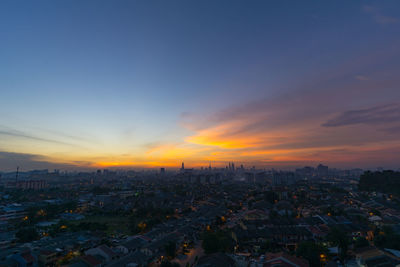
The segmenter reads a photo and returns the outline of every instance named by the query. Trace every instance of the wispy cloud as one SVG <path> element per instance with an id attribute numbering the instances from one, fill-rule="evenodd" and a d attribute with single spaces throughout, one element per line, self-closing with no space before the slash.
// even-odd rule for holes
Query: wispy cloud
<path id="1" fill-rule="evenodd" d="M 29 139 L 36 141 L 48 142 L 52 143 L 63 144 L 71 145 L 60 141 L 38 137 L 31 135 L 25 133 L 20 131 L 14 130 L 6 130 L 2 129 L 4 130 L 0 130 L 0 135 L 13 137 Z"/>
<path id="2" fill-rule="evenodd" d="M 365 81 L 369 80 L 369 77 L 362 75 L 356 75 L 355 78 L 356 79 L 360 81 Z"/>
<path id="3" fill-rule="evenodd" d="M 363 109 L 353 110 L 349 110 L 344 112 L 329 120 L 321 126 L 328 127 L 334 127 L 350 125 L 361 124 L 379 124 L 396 122 L 400 122 L 400 103 L 395 103 L 391 104 L 374 107 Z"/>
<path id="4" fill-rule="evenodd" d="M 366 5 L 362 7 L 362 10 L 366 13 L 371 15 L 375 22 L 382 25 L 393 24 L 398 22 L 399 20 L 398 18 L 386 15 L 381 12 L 379 8 L 372 6 Z"/>
<path id="5" fill-rule="evenodd" d="M 56 144 L 69 146 L 78 147 L 82 147 L 74 143 L 66 142 L 55 139 L 49 138 L 39 137 L 35 135 L 31 134 L 21 131 L 9 128 L 10 127 L 1 126 L 0 124 L 0 136 L 6 136 L 15 138 L 19 138 L 43 142 Z M 78 137 L 74 137 L 74 139 L 78 139 Z"/>

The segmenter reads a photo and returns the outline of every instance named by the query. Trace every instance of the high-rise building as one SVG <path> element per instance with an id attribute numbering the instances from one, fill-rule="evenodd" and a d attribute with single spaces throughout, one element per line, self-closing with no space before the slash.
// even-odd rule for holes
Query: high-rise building
<path id="1" fill-rule="evenodd" d="M 320 163 L 317 167 L 317 172 L 319 176 L 327 176 L 328 174 L 328 166 L 325 166 L 321 164 Z"/>

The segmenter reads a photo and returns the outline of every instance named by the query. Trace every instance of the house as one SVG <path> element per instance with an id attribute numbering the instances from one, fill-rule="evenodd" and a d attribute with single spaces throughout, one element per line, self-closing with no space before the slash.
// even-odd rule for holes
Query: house
<path id="1" fill-rule="evenodd" d="M 307 226 L 306 229 L 308 229 L 312 235 L 313 239 L 317 241 L 319 241 L 323 239 L 327 234 L 327 231 L 325 231 L 322 229 L 316 226 Z"/>
<path id="2" fill-rule="evenodd" d="M 375 247 L 368 247 L 357 250 L 355 253 L 356 255 L 357 264 L 360 266 L 370 267 L 377 266 L 395 266 L 399 264 L 400 264 L 400 262 L 396 257 L 389 255 Z"/>
<path id="3" fill-rule="evenodd" d="M 57 260 L 57 252 L 52 250 L 43 250 L 41 251 L 40 251 L 38 259 L 40 265 L 43 266 L 53 266 Z"/>
<path id="4" fill-rule="evenodd" d="M 0 235 L 0 250 L 5 249 L 11 246 L 12 243 L 16 240 L 15 236 L 15 232 L 7 231 L 9 232 L 1 232 Z"/>
<path id="5" fill-rule="evenodd" d="M 247 220 L 264 220 L 268 219 L 269 215 L 268 213 L 262 210 L 254 209 L 255 210 L 250 210 L 245 212 L 244 215 L 244 219 Z"/>
<path id="6" fill-rule="evenodd" d="M 102 265 L 102 261 L 97 258 L 91 255 L 85 255 L 81 257 L 80 256 L 80 261 L 84 263 L 90 267 L 101 267 Z"/>
<path id="7" fill-rule="evenodd" d="M 125 242 L 121 244 L 121 248 L 122 247 L 126 248 L 128 252 L 133 252 L 149 243 L 149 241 L 146 241 L 146 240 L 139 237 L 134 237 Z M 125 249 L 121 249 L 121 251 L 125 251 Z"/>
<path id="8" fill-rule="evenodd" d="M 85 255 L 93 255 L 91 256 L 99 255 L 103 257 L 107 263 L 114 259 L 117 255 L 116 253 L 111 250 L 108 246 L 104 245 L 97 246 L 99 247 L 88 249 L 90 250 L 85 251 Z"/>
<path id="9" fill-rule="evenodd" d="M 308 240 L 312 239 L 312 235 L 309 230 L 304 227 L 298 226 L 277 226 L 279 227 L 275 227 L 269 228 L 273 236 L 273 239 L 278 243 L 282 245 L 284 245 L 289 249 L 294 249 L 297 243 Z"/>
<path id="10" fill-rule="evenodd" d="M 27 214 L 26 210 L 25 209 L 22 205 L 13 203 L 7 206 L 1 206 L 0 209 L 0 221 L 8 221 L 13 220 L 20 219 L 24 218 Z"/>
<path id="11" fill-rule="evenodd" d="M 380 225 L 382 221 L 382 218 L 379 216 L 375 215 L 368 218 L 368 219 L 370 222 L 375 224 L 376 225 Z"/>
<path id="12" fill-rule="evenodd" d="M 143 247 L 140 250 L 142 253 L 148 256 L 154 256 L 160 253 L 164 252 L 164 249 L 166 245 L 170 242 L 180 243 L 182 241 L 182 237 L 179 233 L 175 232 L 174 232 L 167 235 L 161 239 L 154 241 Z"/>
<path id="13" fill-rule="evenodd" d="M 32 254 L 30 250 L 26 250 L 26 251 L 19 253 L 11 255 L 10 258 L 11 259 L 17 262 L 19 267 L 29 267 L 27 266 L 33 267 L 38 266 L 37 258 L 36 256 Z"/>
<path id="14" fill-rule="evenodd" d="M 18 267 L 18 262 L 14 261 L 16 260 L 8 259 L 4 259 L 6 260 L 0 260 L 0 267 Z"/>
<path id="15" fill-rule="evenodd" d="M 266 267 L 280 266 L 283 267 L 307 267 L 309 266 L 309 262 L 307 260 L 293 256 L 283 252 L 279 252 L 281 253 L 267 253 L 264 259 L 263 266 Z"/>
<path id="16" fill-rule="evenodd" d="M 285 215 L 291 216 L 293 212 L 293 206 L 288 201 L 282 200 L 275 204 L 274 209 L 282 216 L 287 216 Z"/>
<path id="17" fill-rule="evenodd" d="M 116 267 L 135 266 L 147 266 L 148 260 L 149 262 L 149 257 L 139 251 L 135 251 L 119 259 L 113 261 L 108 264 L 107 266 L 112 267 Z"/>

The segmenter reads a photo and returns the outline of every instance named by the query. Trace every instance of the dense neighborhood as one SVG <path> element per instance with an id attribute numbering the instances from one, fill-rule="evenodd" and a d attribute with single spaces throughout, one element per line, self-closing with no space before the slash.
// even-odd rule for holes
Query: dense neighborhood
<path id="1" fill-rule="evenodd" d="M 178 171 L 120 171 L 100 170 L 96 172 L 68 173 L 37 171 L 22 173 L 15 179 L 16 173 L 2 173 L 0 217 L 0 266 L 212 266 L 395 266 L 400 264 L 400 208 L 398 196 L 387 191 L 358 190 L 365 177 L 370 180 L 383 175 L 399 178 L 399 173 L 389 171 L 362 174 L 361 170 L 332 170 L 322 164 L 316 168 L 307 167 L 291 172 L 237 168 L 233 164 L 224 169 L 211 168 L 193 169 L 182 168 Z"/>

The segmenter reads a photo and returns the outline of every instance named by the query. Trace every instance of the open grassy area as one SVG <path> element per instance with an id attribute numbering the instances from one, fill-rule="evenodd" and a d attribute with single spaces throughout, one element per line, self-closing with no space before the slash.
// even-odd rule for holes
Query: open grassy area
<path id="1" fill-rule="evenodd" d="M 114 234 L 124 234 L 129 235 L 130 233 L 128 226 L 129 226 L 129 217 L 125 216 L 105 215 L 92 215 L 90 216 L 86 216 L 85 219 L 78 221 L 74 222 L 77 224 L 84 222 L 95 223 L 106 224 L 108 227 L 107 233 L 111 235 Z"/>

